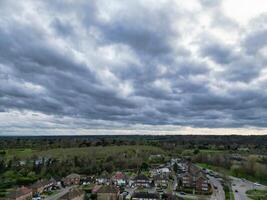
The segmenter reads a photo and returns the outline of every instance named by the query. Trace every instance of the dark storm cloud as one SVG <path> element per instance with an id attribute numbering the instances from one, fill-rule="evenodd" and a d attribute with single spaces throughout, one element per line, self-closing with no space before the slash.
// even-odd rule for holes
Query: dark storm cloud
<path id="1" fill-rule="evenodd" d="M 173 125 L 197 127 L 241 127 L 247 125 L 263 127 L 267 125 L 262 122 L 267 120 L 266 112 L 267 106 L 266 101 L 267 95 L 264 89 L 266 82 L 259 77 L 267 65 L 261 50 L 266 46 L 266 29 L 256 29 L 243 35 L 242 39 L 232 46 L 225 41 L 210 37 L 211 33 L 202 33 L 194 40 L 188 43 L 187 38 L 191 34 L 183 31 L 184 21 L 189 19 L 196 24 L 199 16 L 194 16 L 195 11 L 186 11 L 181 8 L 175 8 L 174 1 L 168 1 L 157 7 L 141 1 L 135 1 L 130 4 L 116 2 L 112 3 L 90 2 L 83 1 L 64 3 L 60 1 L 20 3 L 11 2 L 2 2 L 0 24 L 0 112 L 7 114 L 15 110 L 23 113 L 36 112 L 55 117 L 48 123 L 55 123 L 59 127 L 80 127 L 129 126 L 134 124 L 153 125 Z M 211 28 L 238 28 L 235 23 L 224 16 L 211 21 Z M 222 1 L 210 1 L 204 0 L 199 3 L 204 7 L 210 9 L 214 8 L 219 9 Z M 190 47 L 197 44 L 197 53 Z M 69 118 L 67 122 L 56 117 Z M 17 12 L 10 12 L 17 8 Z"/>

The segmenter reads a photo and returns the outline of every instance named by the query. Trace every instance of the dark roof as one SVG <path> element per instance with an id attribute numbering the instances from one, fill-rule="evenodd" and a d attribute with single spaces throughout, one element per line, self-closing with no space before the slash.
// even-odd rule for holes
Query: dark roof
<path id="1" fill-rule="evenodd" d="M 148 177 L 146 177 L 146 176 L 142 174 L 137 176 L 133 179 L 136 180 L 142 180 L 149 181 Z"/>
<path id="2" fill-rule="evenodd" d="M 99 193 L 118 193 L 119 190 L 116 186 L 112 185 L 104 185 L 96 192 Z"/>
<path id="3" fill-rule="evenodd" d="M 136 198 L 149 199 L 159 199 L 159 194 L 157 193 L 140 192 L 135 192 L 132 197 L 132 198 Z"/>
<path id="4" fill-rule="evenodd" d="M 83 195 L 85 193 L 81 190 L 77 189 L 73 189 L 71 190 L 67 193 L 58 199 L 61 200 L 70 200 L 79 196 Z"/>

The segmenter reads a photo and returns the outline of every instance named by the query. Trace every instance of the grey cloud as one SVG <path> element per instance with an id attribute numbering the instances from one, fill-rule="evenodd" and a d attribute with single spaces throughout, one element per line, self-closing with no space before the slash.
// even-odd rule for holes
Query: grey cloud
<path id="1" fill-rule="evenodd" d="M 18 12 L 15 17 L 10 11 L 24 2 L 16 4 L 6 3 L 0 9 L 4 16 L 0 21 L 0 113 L 8 113 L 12 110 L 23 112 L 36 112 L 51 116 L 56 127 L 110 127 L 115 126 L 126 127 L 134 124 L 155 125 L 173 125 L 197 127 L 240 127 L 248 125 L 261 127 L 265 126 L 267 105 L 264 84 L 255 86 L 247 85 L 242 90 L 234 84 L 248 84 L 259 77 L 266 61 L 258 52 L 265 44 L 265 29 L 254 30 L 249 34 L 244 34 L 242 42 L 237 47 L 242 49 L 236 53 L 234 48 L 223 41 L 218 41 L 207 34 L 196 44 L 199 50 L 198 54 L 194 54 L 189 47 L 183 44 L 182 29 L 173 26 L 173 22 L 193 17 L 188 13 L 172 8 L 174 2 L 170 1 L 161 9 L 153 9 L 148 5 L 137 1 L 115 12 L 113 18 L 106 20 L 99 18 L 100 11 L 104 8 L 96 2 L 61 3 L 63 1 L 49 2 L 35 2 L 30 3 L 39 11 L 37 17 L 43 16 L 49 19 L 48 23 L 42 24 L 33 20 L 34 26 L 26 20 L 17 18 L 23 13 Z M 125 61 L 118 65 L 120 58 L 119 51 L 104 56 L 98 52 L 99 48 L 113 45 L 123 45 L 130 49 L 128 56 L 139 60 L 136 63 Z M 220 6 L 220 1 L 206 1 L 201 1 L 202 5 L 211 8 Z M 232 23 L 224 18 L 217 21 L 217 27 L 224 27 Z M 208 58 L 222 69 L 217 71 L 203 58 Z M 233 84 L 232 88 L 225 88 L 222 83 Z M 112 75 L 105 77 L 107 68 Z M 70 122 L 62 118 L 71 118 Z M 47 127 L 41 123 L 38 127 Z M 239 28 L 232 24 L 231 28 Z M 177 44 L 172 43 L 174 37 Z M 157 81 L 162 85 L 155 85 Z M 218 91 L 212 88 L 216 86 Z"/>
<path id="2" fill-rule="evenodd" d="M 220 64 L 228 64 L 234 60 L 235 58 L 235 56 L 233 52 L 231 47 L 223 46 L 222 44 L 216 43 L 211 43 L 202 47 L 201 52 L 202 55 L 210 58 L 216 62 Z"/>

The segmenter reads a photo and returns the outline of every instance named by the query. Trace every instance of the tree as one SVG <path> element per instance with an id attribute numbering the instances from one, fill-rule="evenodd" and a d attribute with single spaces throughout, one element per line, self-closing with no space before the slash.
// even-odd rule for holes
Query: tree
<path id="1" fill-rule="evenodd" d="M 173 169 L 176 174 L 178 171 L 178 166 L 176 162 L 175 162 L 173 166 Z"/>

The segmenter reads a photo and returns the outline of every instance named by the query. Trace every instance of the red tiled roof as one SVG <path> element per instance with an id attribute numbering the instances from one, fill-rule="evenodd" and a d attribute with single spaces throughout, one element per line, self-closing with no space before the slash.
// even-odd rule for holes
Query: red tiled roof
<path id="1" fill-rule="evenodd" d="M 125 175 L 121 172 L 118 172 L 112 177 L 117 180 L 120 179 L 125 179 Z"/>

